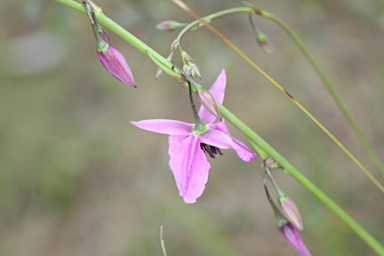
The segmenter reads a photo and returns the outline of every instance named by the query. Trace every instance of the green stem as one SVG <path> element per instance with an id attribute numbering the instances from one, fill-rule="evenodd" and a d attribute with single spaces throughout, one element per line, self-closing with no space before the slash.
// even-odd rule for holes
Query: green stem
<path id="1" fill-rule="evenodd" d="M 238 8 L 233 8 L 225 10 L 220 11 L 209 15 L 204 17 L 203 19 L 206 20 L 211 20 L 228 15 L 229 14 L 237 13 L 242 12 L 247 12 L 252 13 L 253 11 L 254 10 L 248 7 L 236 7 Z M 202 21 L 199 20 L 194 20 L 196 21 L 192 22 L 185 27 L 183 29 L 176 38 L 180 41 L 185 34 L 194 27 Z"/>
<path id="2" fill-rule="evenodd" d="M 276 23 L 285 30 L 300 49 L 309 62 L 312 66 L 315 71 L 320 77 L 330 93 L 345 116 L 372 159 L 380 173 L 384 176 L 384 166 L 380 159 L 367 139 L 359 126 L 351 113 L 345 104 L 333 85 L 319 66 L 296 33 L 282 20 L 276 16 L 266 11 L 259 9 L 258 15 L 270 19 Z"/>
<path id="3" fill-rule="evenodd" d="M 245 134 L 248 138 L 259 146 L 277 162 L 293 177 L 320 200 L 332 210 L 369 245 L 380 255 L 384 255 L 384 249 L 382 245 L 369 233 L 339 206 L 324 193 L 319 189 L 303 175 L 282 156 L 264 140 L 222 105 L 218 104 L 219 109 L 223 117 L 233 124 L 235 127 Z"/>
<path id="4" fill-rule="evenodd" d="M 225 118 L 248 137 L 252 141 L 282 166 L 287 172 L 324 203 L 350 227 L 374 250 L 380 255 L 384 256 L 384 249 L 378 241 L 352 218 L 340 207 L 327 196 L 306 178 L 283 157 L 258 135 L 247 126 L 222 105 L 218 104 L 219 109 L 223 117 Z M 159 66 L 172 70 L 172 63 L 170 62 L 123 28 L 107 17 L 99 10 L 96 14 L 98 21 L 124 39 L 136 48 L 148 56 Z M 86 14 L 86 12 L 81 4 L 79 4 L 71 0 L 55 0 L 58 2 Z M 253 10 L 250 8 L 234 8 L 248 12 Z M 180 73 L 177 69 L 175 72 Z"/>

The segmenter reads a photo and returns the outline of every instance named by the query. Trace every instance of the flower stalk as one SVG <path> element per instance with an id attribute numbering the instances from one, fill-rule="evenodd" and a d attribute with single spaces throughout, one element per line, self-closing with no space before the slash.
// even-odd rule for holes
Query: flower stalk
<path id="1" fill-rule="evenodd" d="M 282 211 L 286 219 L 295 226 L 295 228 L 303 232 L 304 228 L 301 216 L 298 209 L 295 204 L 293 200 L 288 197 L 279 187 L 273 177 L 270 171 L 267 162 L 268 158 L 267 160 L 264 160 L 264 164 L 263 164 L 266 171 L 265 172 L 270 180 L 275 189 L 278 194 L 278 201 Z M 266 182 L 265 184 L 265 179 L 264 178 L 264 185 L 267 192 Z M 268 191 L 267 194 L 268 198 L 270 201 L 270 197 Z"/>
<path id="2" fill-rule="evenodd" d="M 269 54 L 273 54 L 274 52 L 274 48 L 267 35 L 264 33 L 258 28 L 256 26 L 253 19 L 253 13 L 249 13 L 249 20 L 256 37 L 257 42 L 262 50 Z"/>

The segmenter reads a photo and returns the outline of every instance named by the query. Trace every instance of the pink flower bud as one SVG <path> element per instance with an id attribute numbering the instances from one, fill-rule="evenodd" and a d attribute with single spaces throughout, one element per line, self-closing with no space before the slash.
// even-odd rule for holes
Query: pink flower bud
<path id="1" fill-rule="evenodd" d="M 108 35 L 106 31 L 101 27 L 97 21 L 95 11 L 101 11 L 100 8 L 93 3 L 89 0 L 83 1 L 83 5 L 90 19 L 92 28 L 96 39 L 96 46 L 99 58 L 101 62 L 108 72 L 112 74 L 116 78 L 120 81 L 124 83 L 132 86 L 136 88 L 136 85 L 131 71 L 125 59 L 121 53 L 114 47 L 109 44 L 110 40 Z"/>
<path id="2" fill-rule="evenodd" d="M 298 230 L 303 231 L 304 229 L 302 219 L 298 209 L 295 204 L 293 200 L 288 197 L 284 194 L 278 198 L 279 203 L 282 211 L 285 216 Z"/>
<path id="3" fill-rule="evenodd" d="M 98 55 L 100 60 L 103 65 L 107 70 L 110 73 L 116 78 L 120 81 L 124 83 L 132 86 L 136 88 L 136 85 L 131 71 L 128 64 L 125 59 L 123 55 L 114 47 L 110 45 L 108 45 L 102 50 L 98 50 Z"/>
<path id="4" fill-rule="evenodd" d="M 178 29 L 187 25 L 188 24 L 183 23 L 175 22 L 177 21 L 168 20 L 166 21 L 161 22 L 156 25 L 156 28 L 161 31 L 173 31 Z"/>
<path id="5" fill-rule="evenodd" d="M 205 108 L 207 110 L 216 117 L 220 120 L 222 119 L 219 110 L 217 106 L 216 101 L 212 95 L 208 90 L 204 88 L 205 89 L 199 89 L 197 96 L 200 102 Z"/>
<path id="6" fill-rule="evenodd" d="M 279 227 L 278 228 L 284 239 L 302 256 L 311 256 L 311 254 L 305 245 L 300 236 L 298 231 L 295 228 L 290 222 L 285 222 Z"/>

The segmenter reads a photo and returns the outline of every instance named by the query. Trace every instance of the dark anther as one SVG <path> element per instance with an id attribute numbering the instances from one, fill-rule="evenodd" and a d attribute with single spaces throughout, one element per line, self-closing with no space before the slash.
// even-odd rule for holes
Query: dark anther
<path id="1" fill-rule="evenodd" d="M 219 148 L 209 145 L 202 143 L 200 143 L 200 146 L 203 151 L 208 153 L 211 158 L 215 158 L 215 154 L 218 154 L 223 155 Z"/>

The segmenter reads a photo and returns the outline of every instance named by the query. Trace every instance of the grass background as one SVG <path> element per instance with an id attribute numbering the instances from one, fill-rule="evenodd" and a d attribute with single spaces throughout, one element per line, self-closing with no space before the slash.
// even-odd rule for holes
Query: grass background
<path id="1" fill-rule="evenodd" d="M 193 118 L 188 102 L 188 93 L 170 78 L 163 76 L 155 81 L 156 66 L 147 58 L 117 36 L 110 34 L 112 42 L 127 58 L 139 88 L 134 89 L 121 83 L 104 70 L 97 57 L 93 34 L 87 17 L 54 1 L 42 0 L 11 1 L 3 0 L 0 4 L 0 138 L 0 255 L 40 256 L 51 255 L 112 255 L 162 255 L 159 236 L 160 225 L 164 225 L 164 240 L 169 256 L 182 255 L 220 256 L 231 255 L 297 255 L 280 236 L 275 227 L 273 214 L 267 202 L 262 184 L 261 159 L 248 163 L 242 162 L 232 150 L 224 150 L 224 156 L 211 160 L 210 178 L 203 196 L 194 205 L 188 205 L 180 198 L 168 165 L 167 136 L 147 132 L 130 125 L 127 121 L 154 118 L 166 118 L 192 122 Z M 320 131 L 292 102 L 223 43 L 206 29 L 202 28 L 187 35 L 182 42 L 183 47 L 199 65 L 203 76 L 202 83 L 209 87 L 224 66 L 227 70 L 228 81 L 224 105 L 252 128 L 374 235 L 379 241 L 383 242 L 384 209 L 383 196 L 335 144 Z M 384 4 L 380 1 L 368 0 L 276 1 L 260 0 L 253 3 L 279 16 L 297 32 L 342 96 L 380 157 L 384 155 L 383 83 L 384 79 Z M 276 49 L 276 55 L 267 55 L 257 45 L 246 14 L 238 14 L 222 18 L 212 23 L 280 83 L 329 129 L 382 181 L 366 153 L 320 80 L 285 32 L 269 21 L 256 17 L 257 24 L 270 38 Z M 313 255 L 375 255 L 372 250 L 325 206 L 290 177 L 282 173 L 276 173 L 276 179 L 283 190 L 295 201 L 301 212 L 306 230 L 301 235 Z M 132 0 L 96 1 L 109 16 L 164 56 L 168 55 L 170 45 L 177 34 L 157 31 L 154 25 L 166 19 L 188 22 L 194 20 L 170 1 Z M 220 0 L 185 0 L 200 16 L 242 4 L 236 1 Z M 246 142 L 245 137 L 230 126 L 233 135 Z M 174 59 L 180 66 L 180 59 L 177 55 Z"/>

